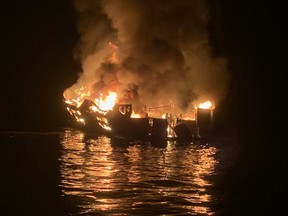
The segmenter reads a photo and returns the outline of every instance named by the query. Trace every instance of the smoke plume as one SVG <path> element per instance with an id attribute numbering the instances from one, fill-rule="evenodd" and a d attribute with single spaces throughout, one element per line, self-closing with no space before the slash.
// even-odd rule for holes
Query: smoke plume
<path id="1" fill-rule="evenodd" d="M 172 103 L 184 113 L 188 108 L 206 100 L 212 100 L 216 104 L 225 97 L 228 78 L 225 58 L 212 56 L 207 25 L 210 18 L 207 2 L 203 0 L 119 0 L 75 0 L 74 3 L 78 18 L 78 28 L 80 35 L 80 41 L 76 49 L 76 54 L 82 63 L 82 69 L 78 81 L 70 90 L 82 86 L 94 89 L 94 96 L 100 91 L 104 92 L 109 89 L 116 90 L 120 101 L 133 103 L 134 109 L 140 109 L 145 105 L 149 107 Z"/>

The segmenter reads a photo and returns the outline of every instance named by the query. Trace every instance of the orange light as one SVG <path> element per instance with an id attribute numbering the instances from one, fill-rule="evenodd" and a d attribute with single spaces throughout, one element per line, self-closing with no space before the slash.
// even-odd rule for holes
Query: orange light
<path id="1" fill-rule="evenodd" d="M 205 109 L 213 109 L 214 108 L 212 102 L 210 101 L 206 101 L 204 102 L 199 104 L 198 108 Z"/>
<path id="2" fill-rule="evenodd" d="M 133 111 L 131 115 L 131 118 L 141 118 L 141 115 L 139 114 L 137 114 Z"/>
<path id="3" fill-rule="evenodd" d="M 108 95 L 108 96 L 105 97 L 105 99 L 99 98 L 101 99 L 96 99 L 94 100 L 95 104 L 97 104 L 101 110 L 107 111 L 112 109 L 116 103 L 117 101 L 117 94 L 115 92 L 111 92 L 111 90 Z"/>

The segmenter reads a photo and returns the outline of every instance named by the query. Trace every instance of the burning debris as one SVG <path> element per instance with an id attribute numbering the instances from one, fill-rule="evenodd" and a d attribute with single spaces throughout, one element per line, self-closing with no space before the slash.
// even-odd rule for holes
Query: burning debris
<path id="1" fill-rule="evenodd" d="M 74 0 L 75 8 L 79 16 L 79 32 L 81 36 L 77 54 L 81 61 L 83 72 L 81 72 L 77 83 L 64 91 L 64 96 L 68 111 L 81 126 L 98 131 L 102 131 L 124 136 L 129 136 L 133 133 L 140 137 L 152 136 L 157 137 L 198 137 L 212 118 L 212 112 L 214 105 L 210 101 L 219 102 L 225 95 L 228 77 L 224 58 L 212 56 L 207 28 L 210 19 L 208 3 L 202 0 L 185 0 L 164 2 L 160 0 L 127 0 L 123 1 L 113 0 L 102 1 Z M 206 114 L 202 114 L 202 109 L 210 110 L 210 120 L 201 121 L 202 117 L 206 119 Z M 197 105 L 203 101 L 208 101 L 203 104 Z M 209 130 L 204 134 L 209 134 Z"/>
<path id="2" fill-rule="evenodd" d="M 117 94 L 114 92 L 110 92 L 106 97 L 102 98 L 101 95 L 93 100 L 89 99 L 90 95 L 83 92 L 83 95 L 79 95 L 76 100 L 65 100 L 68 112 L 72 115 L 79 124 L 79 127 L 98 133 L 111 134 L 115 136 L 119 136 L 130 139 L 145 139 L 149 138 L 166 140 L 168 138 L 177 138 L 183 140 L 190 140 L 200 136 L 200 134 L 209 137 L 213 119 L 213 106 L 210 101 L 200 104 L 198 108 L 192 111 L 194 118 L 185 117 L 181 114 L 175 117 L 172 113 L 173 108 L 173 104 L 147 108 L 145 105 L 145 113 L 138 114 L 133 111 L 132 104 L 121 104 L 117 103 Z"/>

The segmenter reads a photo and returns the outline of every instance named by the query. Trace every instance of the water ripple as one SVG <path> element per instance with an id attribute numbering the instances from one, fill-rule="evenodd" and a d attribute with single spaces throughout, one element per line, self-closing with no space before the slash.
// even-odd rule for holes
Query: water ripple
<path id="1" fill-rule="evenodd" d="M 215 156 L 218 151 L 216 147 L 204 145 L 196 145 L 192 143 L 181 145 L 178 143 L 169 141 L 165 146 L 161 148 L 146 142 L 116 144 L 109 138 L 103 136 L 99 137 L 91 138 L 86 137 L 84 133 L 67 130 L 61 138 L 61 143 L 62 147 L 60 160 L 61 182 L 60 186 L 65 199 L 73 199 L 78 210 L 71 211 L 70 215 L 89 215 L 93 214 L 126 215 L 152 215 L 164 215 L 168 214 L 179 215 L 215 215 L 209 204 L 213 201 L 210 189 L 214 183 L 208 178 L 215 174 L 215 167 L 218 162 Z"/>

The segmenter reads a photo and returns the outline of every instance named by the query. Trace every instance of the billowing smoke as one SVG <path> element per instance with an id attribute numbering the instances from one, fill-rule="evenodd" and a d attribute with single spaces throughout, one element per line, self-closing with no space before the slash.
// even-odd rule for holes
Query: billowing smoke
<path id="1" fill-rule="evenodd" d="M 188 108 L 206 100 L 213 100 L 216 104 L 225 96 L 228 78 L 225 59 L 213 56 L 211 51 L 207 26 L 210 17 L 207 2 L 203 0 L 103 0 L 75 0 L 74 4 L 79 18 L 78 23 L 78 28 L 80 35 L 80 42 L 76 49 L 77 56 L 81 59 L 83 72 L 80 73 L 79 80 L 71 89 L 85 86 L 94 90 L 94 95 L 109 90 L 116 90 L 120 101 L 131 102 L 136 110 L 144 106 L 151 107 L 172 103 L 184 112 Z"/>

